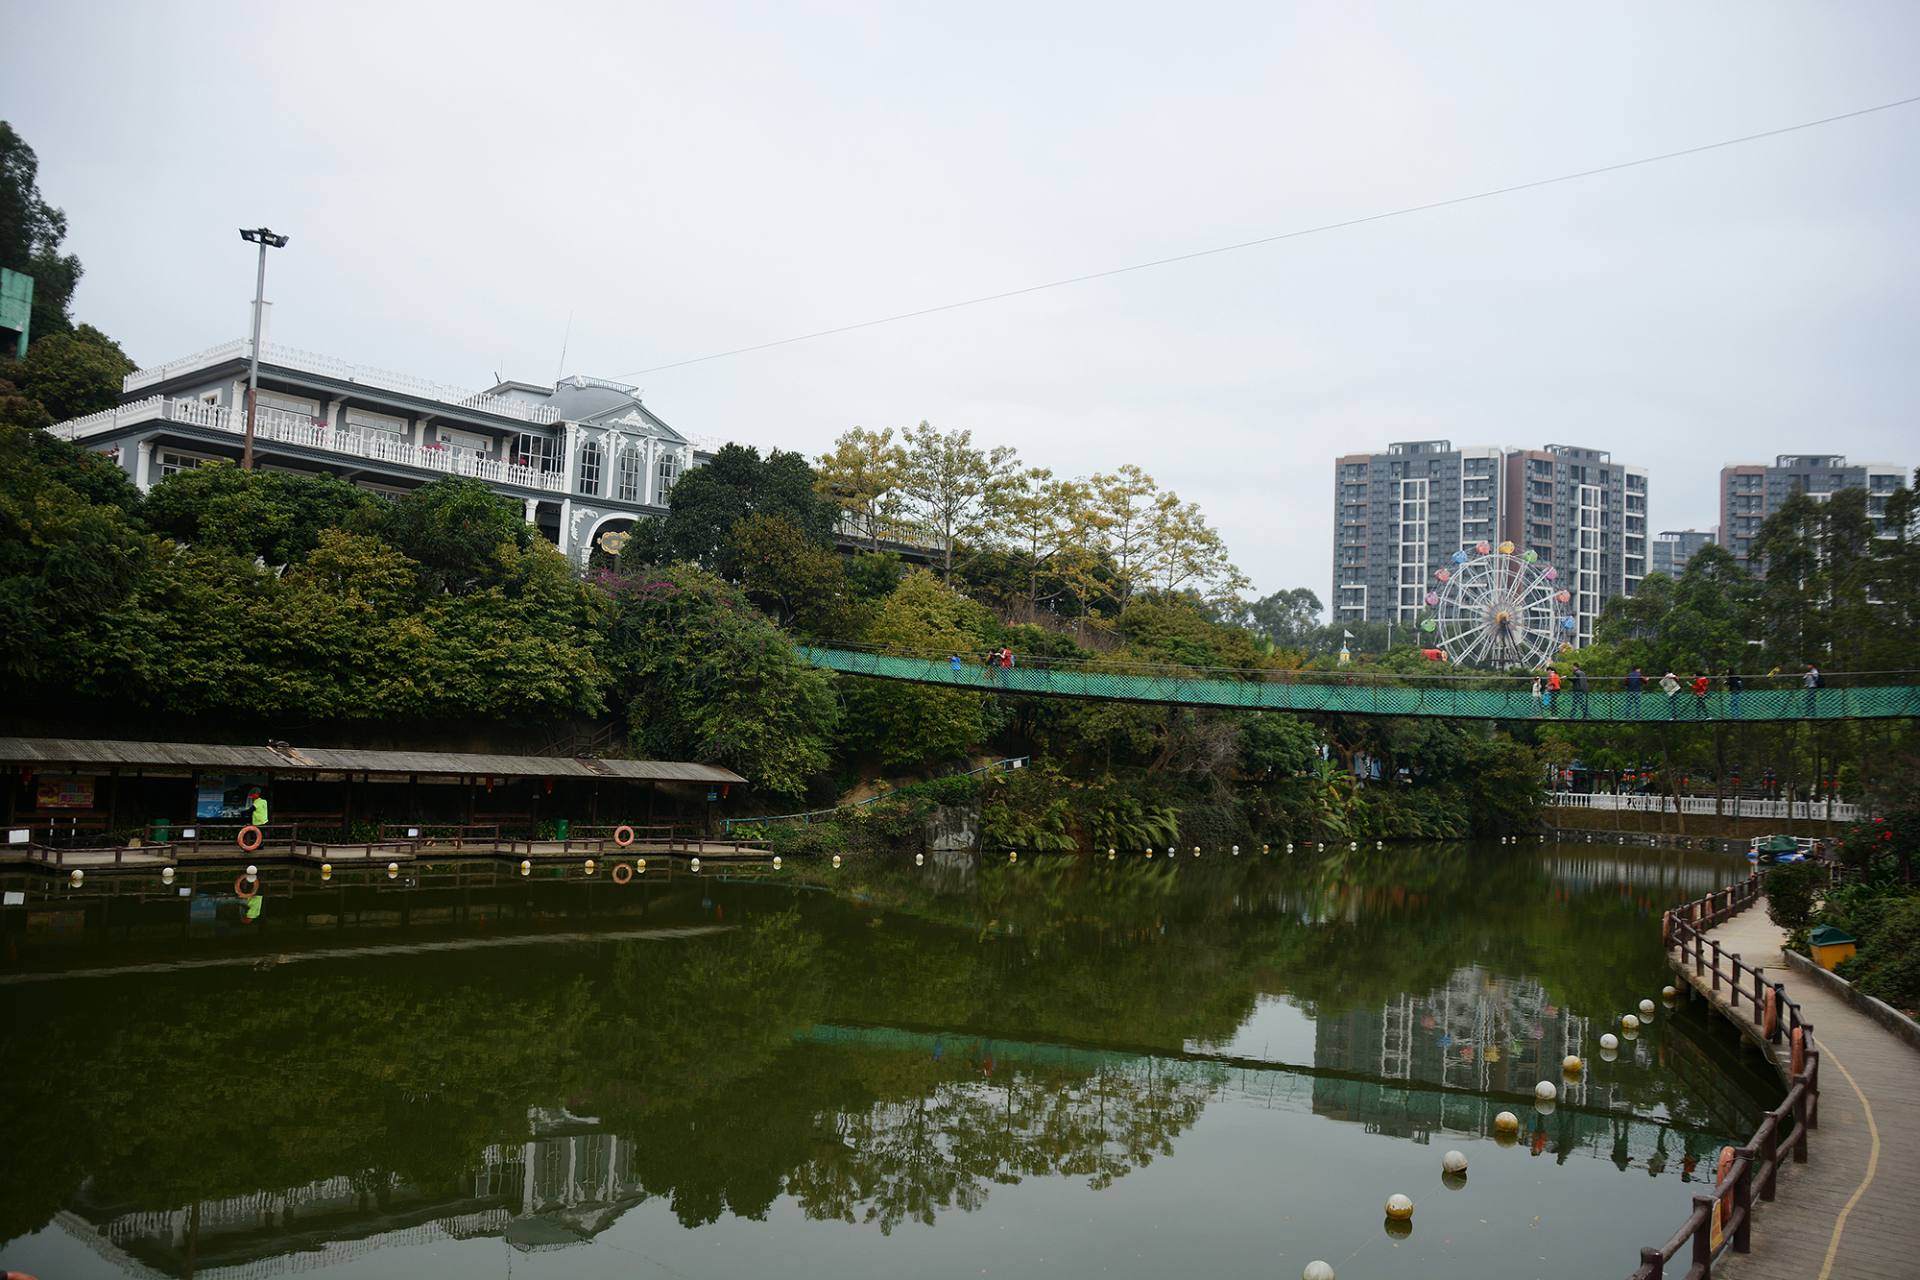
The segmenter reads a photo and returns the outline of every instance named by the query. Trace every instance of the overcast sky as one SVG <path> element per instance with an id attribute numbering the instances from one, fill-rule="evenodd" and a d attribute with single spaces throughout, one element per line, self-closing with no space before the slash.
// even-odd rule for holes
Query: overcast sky
<path id="1" fill-rule="evenodd" d="M 0 3 L 6 70 L 0 110 L 39 152 L 41 191 L 71 217 L 69 246 L 87 266 L 75 309 L 147 365 L 245 334 L 255 261 L 234 228 L 265 223 L 293 237 L 269 265 L 274 341 L 475 388 L 501 377 L 550 381 L 564 370 L 640 382 L 649 406 L 685 432 L 818 454 L 840 430 L 933 421 L 1070 475 L 1135 462 L 1208 512 L 1260 593 L 1301 584 L 1328 595 L 1332 457 L 1412 438 L 1509 445 L 1586 444 L 1650 469 L 1653 528 L 1712 527 L 1720 465 L 1815 449 L 1911 466 L 1920 459 L 1920 105 L 1672 162 L 672 370 L 649 367 L 926 306 L 1649 155 L 1920 94 L 1920 4 L 1345 5 L 421 4 Z"/>

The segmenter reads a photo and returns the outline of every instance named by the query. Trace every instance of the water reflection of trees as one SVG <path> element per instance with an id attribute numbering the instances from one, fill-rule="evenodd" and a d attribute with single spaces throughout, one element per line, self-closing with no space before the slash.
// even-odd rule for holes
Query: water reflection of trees
<path id="1" fill-rule="evenodd" d="M 481 1151 L 525 1141 L 532 1110 L 562 1105 L 611 1134 L 645 1136 L 622 1156 L 631 1200 L 664 1195 L 681 1223 L 764 1216 L 783 1194 L 813 1217 L 893 1227 L 979 1207 L 995 1187 L 1038 1176 L 1070 1176 L 1099 1188 L 1169 1152 L 1214 1094 L 1208 1076 L 1078 1061 L 993 1061 L 968 1047 L 993 1037 L 1178 1056 L 1187 1044 L 1228 1041 L 1261 998 L 1282 993 L 1328 1021 L 1441 990 L 1466 966 L 1526 976 L 1561 1006 L 1592 1018 L 1616 1013 L 1623 975 L 1659 971 L 1646 893 L 1597 880 L 1567 889 L 1568 874 L 1532 857 L 1491 859 L 1400 850 L 1397 859 L 1345 854 L 1300 871 L 1251 858 L 1122 864 L 1063 859 L 1013 866 L 990 862 L 941 884 L 901 867 L 850 873 L 841 898 L 719 883 L 707 890 L 737 932 L 681 942 L 575 945 L 0 988 L 13 1069 L 0 1084 L 0 1119 L 17 1148 L 42 1153 L 0 1171 L 0 1239 L 34 1228 L 80 1197 L 102 1214 L 152 1210 L 311 1184 L 358 1170 L 368 1186 L 470 1202 Z M 1620 1105 L 1703 1125 L 1717 1118 L 1672 1074 L 1649 1070 L 1622 1076 Z M 821 1024 L 952 1028 L 946 1054 L 805 1040 Z"/>

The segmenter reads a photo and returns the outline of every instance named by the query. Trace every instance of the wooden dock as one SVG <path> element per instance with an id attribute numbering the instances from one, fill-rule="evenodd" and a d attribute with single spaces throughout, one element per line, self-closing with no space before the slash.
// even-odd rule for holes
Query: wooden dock
<path id="1" fill-rule="evenodd" d="M 1782 955 L 1784 932 L 1767 918 L 1763 901 L 1714 927 L 1707 935 L 1725 951 L 1765 970 L 1768 981 L 1781 980 L 1813 1029 L 1821 1063 L 1817 1126 L 1809 1135 L 1807 1163 L 1782 1162 L 1775 1199 L 1755 1204 L 1751 1253 L 1725 1253 L 1712 1271 L 1743 1280 L 1878 1280 L 1920 1276 L 1920 1217 L 1913 1200 L 1920 1188 L 1920 1053 L 1837 996 L 1808 980 L 1795 980 Z M 1723 994 L 1714 1004 L 1758 1039 L 1749 1001 L 1731 1013 Z M 1784 1069 L 1785 1044 L 1767 1050 Z M 1691 965 L 1680 968 L 1691 983 Z"/>

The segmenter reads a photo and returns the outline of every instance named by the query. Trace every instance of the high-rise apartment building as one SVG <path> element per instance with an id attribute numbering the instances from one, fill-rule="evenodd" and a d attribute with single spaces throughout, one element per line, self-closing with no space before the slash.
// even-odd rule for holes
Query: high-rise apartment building
<path id="1" fill-rule="evenodd" d="M 1843 489 L 1862 488 L 1868 492 L 1868 513 L 1879 525 L 1884 523 L 1887 497 L 1900 487 L 1906 474 L 1900 466 L 1882 463 L 1850 464 L 1845 456 L 1826 454 L 1778 455 L 1773 464 L 1734 464 L 1722 468 L 1720 475 L 1720 542 L 1736 559 L 1753 567 L 1753 545 L 1765 520 L 1795 492 L 1802 492 L 1819 501 Z"/>
<path id="2" fill-rule="evenodd" d="M 1678 531 L 1663 531 L 1651 542 L 1650 571 L 1675 578 L 1683 573 L 1688 562 L 1699 550 L 1716 542 L 1714 532 L 1689 529 Z"/>
<path id="3" fill-rule="evenodd" d="M 1590 642 L 1599 612 L 1613 595 L 1632 594 L 1647 571 L 1647 477 L 1645 471 L 1613 463 L 1607 453 L 1577 446 L 1551 445 L 1536 451 L 1508 451 L 1493 447 L 1455 448 L 1449 440 L 1393 443 L 1385 453 L 1347 455 L 1335 461 L 1334 621 L 1418 622 L 1437 569 L 1458 550 L 1508 540 L 1559 568 L 1576 622 L 1576 644 Z"/>

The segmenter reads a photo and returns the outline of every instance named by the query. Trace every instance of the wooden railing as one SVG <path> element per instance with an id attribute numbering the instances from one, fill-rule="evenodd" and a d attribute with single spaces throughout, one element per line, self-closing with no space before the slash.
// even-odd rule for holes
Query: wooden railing
<path id="1" fill-rule="evenodd" d="M 1696 979 L 1704 979 L 1715 995 L 1724 989 L 1729 1011 L 1739 1017 L 1741 1000 L 1749 1002 L 1751 1019 L 1769 1045 L 1789 1042 L 1788 1092 L 1742 1147 L 1730 1148 L 1732 1162 L 1711 1193 L 1693 1196 L 1693 1211 L 1672 1238 L 1659 1248 L 1645 1248 L 1629 1280 L 1665 1280 L 1667 1264 L 1687 1249 L 1685 1280 L 1707 1280 L 1717 1257 L 1729 1246 L 1737 1253 L 1749 1252 L 1753 1203 L 1774 1200 L 1779 1169 L 1788 1152 L 1797 1164 L 1807 1160 L 1807 1134 L 1818 1125 L 1819 1059 L 1811 1024 L 1780 983 L 1766 981 L 1762 967 L 1748 965 L 1705 933 L 1715 925 L 1751 907 L 1761 895 L 1761 876 L 1754 874 L 1745 881 L 1663 913 L 1663 941 L 1681 970 L 1691 965 Z M 1769 1026 L 1768 1005 L 1774 1013 Z"/>

